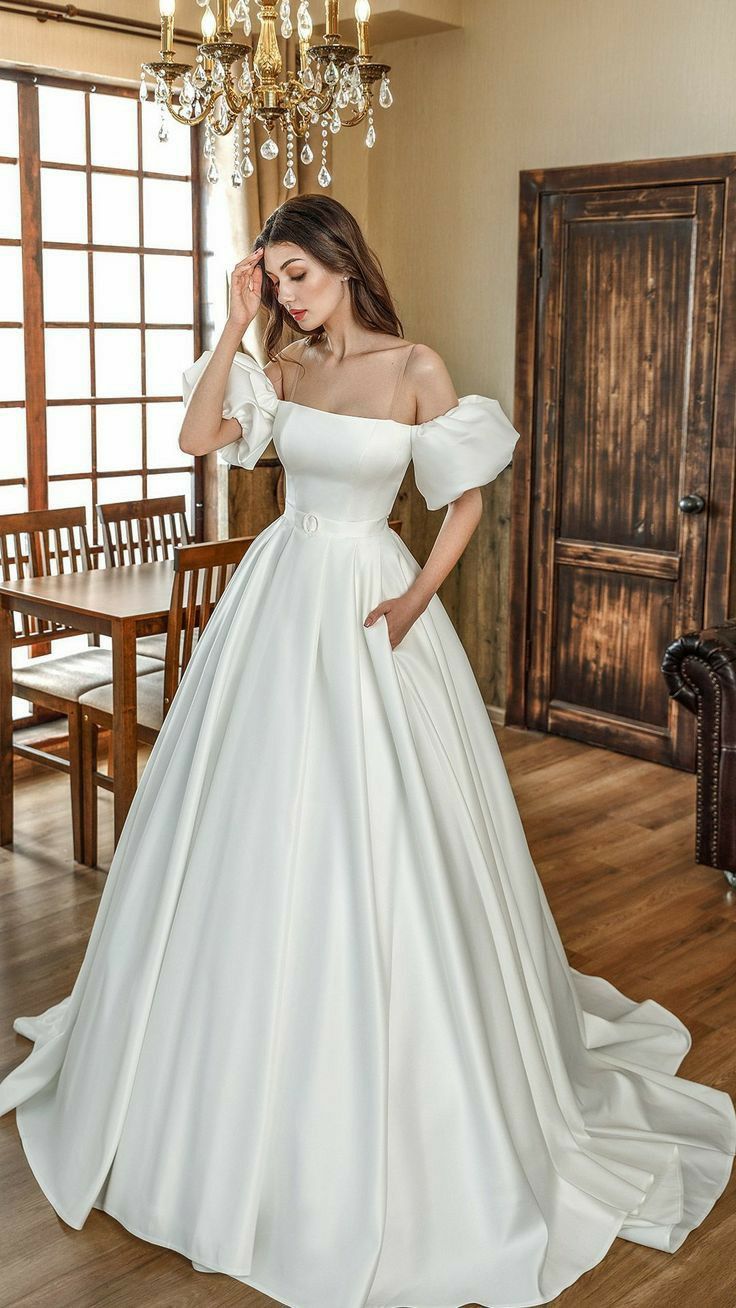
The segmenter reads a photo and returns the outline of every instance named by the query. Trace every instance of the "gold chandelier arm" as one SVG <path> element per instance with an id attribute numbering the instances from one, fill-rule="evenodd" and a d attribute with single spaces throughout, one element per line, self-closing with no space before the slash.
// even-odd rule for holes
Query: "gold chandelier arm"
<path id="1" fill-rule="evenodd" d="M 236 118 L 243 110 L 246 104 L 245 96 L 240 94 L 229 77 L 225 82 L 223 89 L 223 93 L 231 115 Z"/>
<path id="2" fill-rule="evenodd" d="M 342 120 L 341 129 L 356 126 L 366 117 L 371 102 L 366 98 L 364 108 L 359 112 L 355 113 L 353 117 L 346 120 Z"/>
<path id="3" fill-rule="evenodd" d="M 183 117 L 179 111 L 173 107 L 172 103 L 168 100 L 166 103 L 169 114 L 179 123 L 185 126 L 195 126 L 203 122 L 210 112 L 214 102 L 214 97 L 211 97 L 202 112 L 198 115 L 193 115 L 189 118 Z"/>
<path id="4" fill-rule="evenodd" d="M 332 107 L 334 100 L 334 93 L 330 88 L 325 95 L 325 99 L 321 102 L 314 92 L 308 92 L 302 99 L 301 103 L 307 103 L 308 100 L 317 100 L 318 107 L 311 108 L 309 113 L 315 113 L 319 115 L 329 112 Z"/>
<path id="5" fill-rule="evenodd" d="M 225 125 L 222 127 L 218 118 L 211 124 L 213 132 L 220 137 L 224 137 L 229 134 L 235 121 L 236 121 L 237 115 L 228 114 L 228 118 Z"/>

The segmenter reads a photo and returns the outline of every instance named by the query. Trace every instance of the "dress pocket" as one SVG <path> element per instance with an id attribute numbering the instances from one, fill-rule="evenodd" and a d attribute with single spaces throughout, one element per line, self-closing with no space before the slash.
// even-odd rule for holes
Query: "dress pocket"
<path id="1" fill-rule="evenodd" d="M 377 642 L 384 644 L 389 654 L 393 655 L 395 651 L 392 647 L 390 639 L 387 620 L 385 614 L 381 614 L 372 624 L 365 628 L 366 633 L 369 635 L 374 632 L 379 633 L 376 637 Z"/>

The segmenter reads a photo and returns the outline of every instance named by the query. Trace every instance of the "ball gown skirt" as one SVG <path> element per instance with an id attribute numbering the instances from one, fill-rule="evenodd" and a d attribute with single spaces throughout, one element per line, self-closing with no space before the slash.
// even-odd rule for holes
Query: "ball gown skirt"
<path id="1" fill-rule="evenodd" d="M 280 399 L 255 360 L 235 356 L 223 412 L 239 419 L 243 435 L 220 452 L 226 462 L 252 468 L 272 436 L 287 473 L 286 510 L 255 537 L 202 635 L 147 763 L 111 865 L 80 971 L 71 993 L 39 1016 L 17 1018 L 13 1027 L 35 1045 L 0 1084 L 0 1113 L 15 1107 L 23 1147 L 39 1185 L 64 1223 L 80 1230 L 92 1208 L 102 1209 L 144 1240 L 179 1251 L 200 1270 L 220 1271 L 294 1308 L 523 1308 L 548 1302 L 604 1256 L 616 1236 L 671 1253 L 706 1216 L 730 1177 L 736 1139 L 736 1115 L 729 1095 L 675 1075 L 691 1041 L 685 1025 L 651 997 L 635 1003 L 605 980 L 570 968 L 534 865 L 494 732 L 462 644 L 437 595 L 394 650 L 384 616 L 366 629 L 362 620 L 377 603 L 403 593 L 421 569 L 387 520 L 408 464 L 430 509 L 492 480 L 510 462 L 517 434 L 494 399 L 470 394 L 438 419 L 416 425 L 330 413 Z M 187 399 L 210 357 L 205 353 L 184 375 Z"/>

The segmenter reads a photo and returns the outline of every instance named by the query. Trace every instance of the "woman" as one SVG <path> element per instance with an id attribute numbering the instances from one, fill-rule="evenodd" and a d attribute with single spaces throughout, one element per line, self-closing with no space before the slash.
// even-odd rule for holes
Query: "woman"
<path id="1" fill-rule="evenodd" d="M 431 348 L 405 342 L 380 267 L 350 213 L 329 197 L 303 196 L 279 207 L 232 278 L 230 318 L 216 346 L 186 371 L 181 448 L 252 469 L 272 436 L 287 473 L 286 511 L 255 538 L 204 631 L 143 774 L 112 864 L 73 993 L 38 1018 L 17 1018 L 14 1028 L 35 1041 L 33 1052 L 0 1084 L 0 1112 L 17 1105 L 18 1126 L 36 1179 L 63 1220 L 81 1229 L 92 1206 L 103 1209 L 144 1240 L 177 1249 L 200 1271 L 220 1271 L 295 1308 L 426 1308 L 472 1302 L 494 1308 L 546 1303 L 603 1257 L 616 1235 L 672 1253 L 705 1217 L 730 1177 L 736 1134 L 734 1107 L 728 1095 L 674 1075 L 691 1042 L 683 1023 L 654 1001 L 631 1002 L 606 981 L 571 970 L 538 879 L 492 728 L 464 650 L 436 593 L 478 524 L 482 487 L 507 466 L 518 436 L 493 399 L 456 395 L 444 365 Z M 410 460 L 428 507 L 449 507 L 424 569 L 386 522 Z M 236 348 L 263 302 L 269 312 L 266 369 Z M 302 337 L 276 354 L 287 321 Z"/>

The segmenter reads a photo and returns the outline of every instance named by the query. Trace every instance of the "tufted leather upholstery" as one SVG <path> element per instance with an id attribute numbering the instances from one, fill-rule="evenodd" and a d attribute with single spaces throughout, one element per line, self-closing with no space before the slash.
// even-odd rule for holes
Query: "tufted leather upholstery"
<path id="1" fill-rule="evenodd" d="M 671 696 L 697 716 L 697 776 L 696 861 L 722 870 L 731 884 L 736 885 L 736 621 L 722 626 L 682 635 L 668 646 L 662 664 L 662 670 Z"/>

